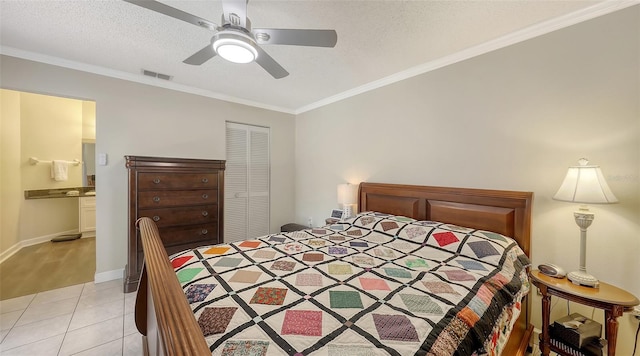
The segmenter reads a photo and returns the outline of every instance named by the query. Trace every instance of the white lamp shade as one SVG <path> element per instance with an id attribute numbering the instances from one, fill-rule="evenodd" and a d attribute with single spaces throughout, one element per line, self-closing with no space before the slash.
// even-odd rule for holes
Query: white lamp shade
<path id="1" fill-rule="evenodd" d="M 354 184 L 350 184 L 339 184 L 337 190 L 338 204 L 348 205 L 357 203 L 357 192 L 358 186 Z"/>
<path id="2" fill-rule="evenodd" d="M 599 166 L 591 165 L 587 165 L 589 160 L 581 159 L 578 166 L 573 166 L 569 167 L 564 180 L 556 194 L 552 199 L 564 201 L 582 203 L 617 203 L 617 199 L 609 187 Z"/>

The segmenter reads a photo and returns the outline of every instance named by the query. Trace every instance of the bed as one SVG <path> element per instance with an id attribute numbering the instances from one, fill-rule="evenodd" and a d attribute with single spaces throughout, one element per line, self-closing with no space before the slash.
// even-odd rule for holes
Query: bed
<path id="1" fill-rule="evenodd" d="M 361 183 L 359 187 L 359 215 L 327 227 L 271 235 L 232 244 L 206 246 L 167 257 L 153 220 L 143 217 L 139 222 L 145 261 L 137 294 L 135 313 L 136 325 L 143 337 L 144 353 L 152 355 L 408 355 L 472 355 L 478 352 L 507 355 L 524 355 L 531 335 L 529 289 L 526 270 L 530 251 L 530 225 L 532 193 L 526 192 L 372 183 Z"/>

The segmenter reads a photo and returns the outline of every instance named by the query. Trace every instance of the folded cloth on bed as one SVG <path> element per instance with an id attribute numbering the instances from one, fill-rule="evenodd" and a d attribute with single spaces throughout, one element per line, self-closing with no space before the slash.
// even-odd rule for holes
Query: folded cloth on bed
<path id="1" fill-rule="evenodd" d="M 495 331 L 518 315 L 520 301 L 529 288 L 526 271 L 529 261 L 514 240 L 500 234 L 431 221 L 417 221 L 405 217 L 369 212 L 327 227 L 269 235 L 252 240 L 199 248 L 176 254 L 170 259 L 213 355 L 236 355 L 235 350 L 244 350 L 252 354 L 273 355 L 471 355 L 485 352 L 484 348 L 494 346 Z"/>
<path id="2" fill-rule="evenodd" d="M 51 178 L 52 178 L 56 181 L 66 181 L 68 178 L 68 165 L 69 165 L 67 161 L 59 160 L 53 160 L 51 164 Z"/>

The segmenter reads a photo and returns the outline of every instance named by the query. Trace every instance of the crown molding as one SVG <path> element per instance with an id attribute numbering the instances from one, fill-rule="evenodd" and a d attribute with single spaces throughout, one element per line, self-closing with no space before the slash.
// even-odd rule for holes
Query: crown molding
<path id="1" fill-rule="evenodd" d="M 406 70 L 340 93 L 299 108 L 294 112 L 297 115 L 373 90 L 413 77 L 459 62 L 549 33 L 564 28 L 617 11 L 635 5 L 640 4 L 640 0 L 607 0 L 602 2 L 574 12 L 524 28 L 493 40 L 468 48 L 458 52 L 411 68 Z"/>
<path id="2" fill-rule="evenodd" d="M 4 55 L 33 61 L 76 70 L 148 85 L 177 91 L 225 101 L 258 108 L 290 114 L 295 114 L 295 110 L 253 101 L 243 99 L 227 95 L 180 84 L 174 82 L 157 79 L 131 73 L 64 59 L 57 57 L 42 54 L 18 49 L 6 46 L 0 46 L 0 55 Z"/>

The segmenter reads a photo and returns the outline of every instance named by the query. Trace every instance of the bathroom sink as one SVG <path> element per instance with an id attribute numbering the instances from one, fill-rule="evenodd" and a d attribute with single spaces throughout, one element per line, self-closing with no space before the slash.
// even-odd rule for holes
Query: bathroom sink
<path id="1" fill-rule="evenodd" d="M 90 192 L 85 192 L 84 195 L 87 196 L 95 196 L 96 194 L 96 192 L 94 191 L 88 191 Z"/>

